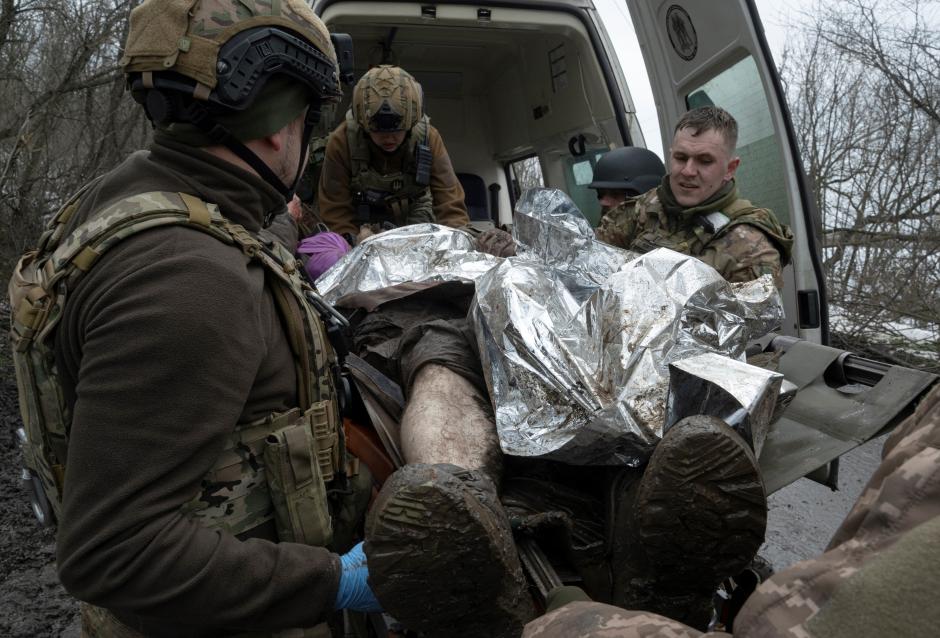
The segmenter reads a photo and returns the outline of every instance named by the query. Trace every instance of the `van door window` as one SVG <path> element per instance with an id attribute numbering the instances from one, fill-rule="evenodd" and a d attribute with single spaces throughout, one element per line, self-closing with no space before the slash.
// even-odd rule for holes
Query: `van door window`
<path id="1" fill-rule="evenodd" d="M 771 208 L 781 222 L 788 223 L 790 208 L 781 147 L 773 126 L 771 112 L 761 82 L 757 66 L 753 57 L 748 56 L 686 95 L 686 104 L 689 109 L 709 105 L 720 106 L 732 114 L 738 122 L 739 132 L 736 154 L 742 159 L 736 174 L 736 181 L 740 195 L 760 206 Z"/>
<path id="2" fill-rule="evenodd" d="M 513 205 L 517 201 L 525 191 L 531 188 L 537 188 L 545 186 L 541 165 L 537 155 L 532 155 L 512 161 L 507 166 L 508 175 L 511 186 Z"/>
<path id="3" fill-rule="evenodd" d="M 605 149 L 598 151 L 589 150 L 583 157 L 567 157 L 565 174 L 566 182 L 566 192 L 588 221 L 595 227 L 600 223 L 600 207 L 597 200 L 597 192 L 587 186 L 593 181 L 593 172 L 597 162 L 608 151 Z"/>

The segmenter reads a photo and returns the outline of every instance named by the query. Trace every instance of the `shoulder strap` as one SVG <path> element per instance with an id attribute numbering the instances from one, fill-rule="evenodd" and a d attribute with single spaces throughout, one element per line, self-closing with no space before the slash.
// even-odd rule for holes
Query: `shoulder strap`
<path id="1" fill-rule="evenodd" d="M 365 139 L 365 135 L 361 134 L 361 128 L 352 113 L 351 108 L 346 115 L 346 133 L 347 143 L 350 159 L 352 179 L 355 179 L 358 174 L 368 169 L 370 158 L 370 154 L 367 141 Z"/>
<path id="2" fill-rule="evenodd" d="M 729 221 L 714 229 L 712 240 L 726 233 L 736 226 L 744 224 L 754 226 L 765 234 L 774 244 L 780 253 L 782 265 L 785 265 L 790 262 L 793 240 L 792 233 L 788 227 L 780 223 L 775 214 L 769 209 L 755 206 L 748 200 L 738 198 L 718 214 Z"/>
<path id="3" fill-rule="evenodd" d="M 77 228 L 57 244 L 49 259 L 51 271 L 56 275 L 51 285 L 64 276 L 74 277 L 89 270 L 94 263 L 108 250 L 121 241 L 142 231 L 161 226 L 174 225 L 184 225 L 206 232 L 227 243 L 232 243 L 231 223 L 223 217 L 215 204 L 208 204 L 197 197 L 184 193 L 154 191 L 131 196 L 116 202 L 100 213 Z"/>
<path id="4" fill-rule="evenodd" d="M 72 199 L 53 219 L 40 241 L 40 249 L 30 253 L 21 261 L 19 285 L 15 296 L 11 285 L 11 299 L 16 317 L 29 337 L 45 335 L 53 328 L 61 313 L 53 310 L 64 303 L 63 295 L 59 294 L 58 283 L 66 282 L 66 290 L 77 282 L 105 252 L 122 240 L 144 230 L 165 225 L 186 225 L 211 234 L 228 243 L 233 243 L 233 225 L 223 218 L 217 207 L 185 193 L 151 192 L 129 197 L 116 202 L 63 237 L 67 221 L 77 208 L 78 197 Z M 19 344 L 17 348 L 25 348 L 29 344 Z"/>
<path id="5" fill-rule="evenodd" d="M 408 172 L 415 174 L 415 181 L 418 186 L 427 187 L 430 183 L 430 177 L 433 161 L 433 157 L 430 145 L 430 123 L 428 115 L 424 115 L 413 128 L 409 146 Z"/>

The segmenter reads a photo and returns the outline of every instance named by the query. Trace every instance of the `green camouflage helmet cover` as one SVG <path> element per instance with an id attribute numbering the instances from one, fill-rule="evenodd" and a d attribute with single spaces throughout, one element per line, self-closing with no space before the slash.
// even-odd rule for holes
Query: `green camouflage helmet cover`
<path id="1" fill-rule="evenodd" d="M 400 123 L 394 130 L 409 130 L 417 124 L 422 115 L 423 99 L 421 86 L 411 75 L 400 67 L 389 65 L 381 65 L 368 70 L 353 89 L 352 106 L 354 117 L 361 127 L 368 131 L 391 130 L 387 127 L 379 126 L 374 118 L 381 110 L 392 113 L 400 118 Z"/>
<path id="2" fill-rule="evenodd" d="M 131 12 L 129 33 L 121 63 L 126 73 L 172 71 L 192 79 L 210 90 L 217 86 L 217 66 L 220 48 L 230 39 L 243 31 L 259 27 L 279 27 L 299 35 L 326 56 L 334 64 L 335 86 L 339 86 L 337 59 L 327 28 L 304 0 L 145 0 Z"/>

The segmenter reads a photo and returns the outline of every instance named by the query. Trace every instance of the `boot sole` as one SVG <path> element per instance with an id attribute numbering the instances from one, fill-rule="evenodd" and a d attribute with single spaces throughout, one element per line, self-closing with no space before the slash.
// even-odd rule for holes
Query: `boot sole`
<path id="1" fill-rule="evenodd" d="M 453 468 L 453 473 L 438 466 L 409 465 L 392 476 L 376 500 L 367 522 L 365 551 L 368 558 L 370 586 L 390 614 L 409 629 L 433 636 L 518 636 L 534 612 L 506 516 L 498 508 L 494 488 L 481 484 L 479 475 Z"/>
<path id="2" fill-rule="evenodd" d="M 734 430 L 718 418 L 699 415 L 685 419 L 667 432 L 651 457 L 649 468 L 641 481 L 637 498 L 636 530 L 646 555 L 659 573 L 673 575 L 682 588 L 714 588 L 724 578 L 737 573 L 749 564 L 764 540 L 767 516 L 766 495 L 756 459 L 750 448 Z"/>

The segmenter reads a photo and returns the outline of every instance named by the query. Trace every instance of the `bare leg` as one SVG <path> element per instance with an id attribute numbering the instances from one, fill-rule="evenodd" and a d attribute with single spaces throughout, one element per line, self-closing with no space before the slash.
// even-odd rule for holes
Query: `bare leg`
<path id="1" fill-rule="evenodd" d="M 427 363 L 416 375 L 402 419 L 401 442 L 405 462 L 430 464 L 449 463 L 463 468 L 483 471 L 497 486 L 501 475 L 502 457 L 491 407 L 487 398 L 462 376 L 443 366 Z"/>

